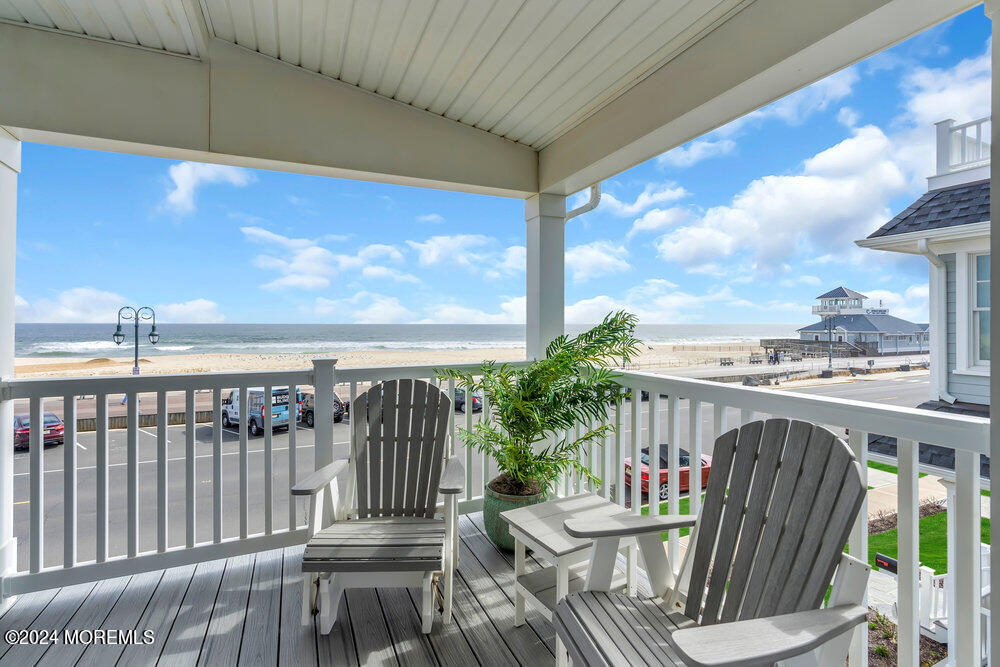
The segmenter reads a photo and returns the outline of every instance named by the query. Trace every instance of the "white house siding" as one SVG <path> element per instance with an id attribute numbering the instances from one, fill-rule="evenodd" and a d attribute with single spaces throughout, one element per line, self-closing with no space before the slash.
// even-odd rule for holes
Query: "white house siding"
<path id="1" fill-rule="evenodd" d="M 955 258 L 954 254 L 941 255 L 947 269 L 947 346 L 948 392 L 960 401 L 989 405 L 989 377 L 960 374 L 953 373 L 956 367 L 956 277 Z"/>

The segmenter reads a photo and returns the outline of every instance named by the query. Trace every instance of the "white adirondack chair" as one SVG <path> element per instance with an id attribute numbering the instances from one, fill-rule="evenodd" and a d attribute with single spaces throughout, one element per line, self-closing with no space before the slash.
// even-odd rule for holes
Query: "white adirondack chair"
<path id="1" fill-rule="evenodd" d="M 435 579 L 444 577 L 443 619 L 450 624 L 454 573 L 458 552 L 457 523 L 457 494 L 464 489 L 465 471 L 457 457 L 447 458 L 447 431 L 453 401 L 436 387 L 424 381 L 403 379 L 377 384 L 351 403 L 351 454 L 348 460 L 339 460 L 316 471 L 294 487 L 291 493 L 310 496 L 309 537 L 303 556 L 303 623 L 309 623 L 318 606 L 322 634 L 332 630 L 345 589 L 379 587 L 422 587 L 422 632 L 431 632 Z M 340 503 L 337 476 L 347 471 L 344 503 Z M 444 516 L 437 512 L 439 494 L 444 496 Z M 328 508 L 332 499 L 333 517 L 327 516 Z M 317 587 L 316 608 L 311 593 Z"/>
<path id="2" fill-rule="evenodd" d="M 594 539 L 587 591 L 569 595 L 556 607 L 555 626 L 574 663 L 589 665 L 837 665 L 843 667 L 853 627 L 865 620 L 864 594 L 870 566 L 841 553 L 866 491 L 861 468 L 844 442 L 825 429 L 802 421 L 772 419 L 752 422 L 717 438 L 706 495 L 700 516 L 669 515 L 657 516 L 620 515 L 597 521 L 567 520 L 563 526 L 570 535 Z M 636 536 L 655 598 L 641 599 L 608 592 L 620 538 Z M 660 539 L 661 530 L 694 526 L 677 582 Z M 827 608 L 820 608 L 832 577 L 833 587 Z"/>

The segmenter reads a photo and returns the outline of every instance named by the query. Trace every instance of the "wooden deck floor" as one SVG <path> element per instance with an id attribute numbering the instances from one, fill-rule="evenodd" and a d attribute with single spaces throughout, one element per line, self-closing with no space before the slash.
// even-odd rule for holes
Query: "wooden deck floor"
<path id="1" fill-rule="evenodd" d="M 445 629 L 438 613 L 430 636 L 420 634 L 418 589 L 350 590 L 331 635 L 320 636 L 314 624 L 303 626 L 300 621 L 301 580 L 299 567 L 302 547 L 294 547 L 21 596 L 0 619 L 0 638 L 9 630 L 130 630 L 154 632 L 152 643 L 127 645 L 12 645 L 0 641 L 0 664 L 107 665 L 187 664 L 374 665 L 541 665 L 554 663 L 554 628 L 529 606 L 526 625 L 514 628 L 512 555 L 498 551 L 483 533 L 480 514 L 460 517 L 461 553 L 454 602 L 454 622 Z"/>

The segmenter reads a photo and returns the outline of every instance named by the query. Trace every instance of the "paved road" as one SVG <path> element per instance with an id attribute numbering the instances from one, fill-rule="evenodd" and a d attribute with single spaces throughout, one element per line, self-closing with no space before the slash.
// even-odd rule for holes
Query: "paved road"
<path id="1" fill-rule="evenodd" d="M 866 379 L 793 389 L 799 392 L 851 398 L 913 407 L 927 398 L 927 374 L 896 379 Z M 96 499 L 95 433 L 80 433 L 77 439 L 78 560 L 93 560 L 95 552 Z M 60 564 L 63 556 L 63 446 L 53 446 L 44 451 L 45 566 Z M 125 553 L 126 495 L 126 435 L 124 431 L 109 432 L 109 550 L 112 555 Z M 156 430 L 143 428 L 138 435 L 140 551 L 156 547 Z M 168 427 L 168 545 L 182 545 L 184 540 L 185 464 L 185 426 Z M 212 540 L 212 495 L 213 486 L 212 456 L 213 426 L 206 424 L 196 427 L 196 534 L 198 542 Z M 223 538 L 239 535 L 239 509 L 238 432 L 233 429 L 223 429 Z M 27 568 L 30 478 L 28 452 L 15 452 L 15 535 L 19 537 L 19 568 Z M 274 528 L 284 528 L 288 521 L 288 433 L 281 429 L 273 435 L 272 451 Z M 251 534 L 264 530 L 263 469 L 264 437 L 249 439 L 249 527 Z M 313 468 L 313 430 L 300 425 L 296 432 L 296 477 L 300 479 Z M 347 456 L 349 422 L 334 425 L 335 457 Z M 712 409 L 704 410 L 705 452 L 711 454 Z M 687 442 L 689 424 L 686 402 L 681 404 L 681 443 Z M 661 443 L 667 436 L 667 401 L 660 402 Z M 649 426 L 648 403 L 640 404 L 643 442 Z M 473 468 L 473 489 L 480 489 L 483 483 L 480 465 Z M 626 411 L 624 443 L 630 442 L 631 425 Z M 305 504 L 299 500 L 298 517 L 305 522 Z M 730 410 L 729 424 L 737 423 L 739 410 Z M 458 424 L 464 423 L 464 415 L 458 414 Z"/>

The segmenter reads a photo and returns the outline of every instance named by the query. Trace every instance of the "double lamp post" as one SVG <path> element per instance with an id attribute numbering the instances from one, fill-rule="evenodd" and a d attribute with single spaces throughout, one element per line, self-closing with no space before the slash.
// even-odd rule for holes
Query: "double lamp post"
<path id="1" fill-rule="evenodd" d="M 132 374 L 139 375 L 139 326 L 140 320 L 152 320 L 152 327 L 148 337 L 150 343 L 154 345 L 160 340 L 155 321 L 155 311 L 150 307 L 146 306 L 137 308 L 126 306 L 120 309 L 118 313 L 118 322 L 116 331 L 113 335 L 113 341 L 120 346 L 125 340 L 126 336 L 122 329 L 122 320 L 134 320 L 134 363 Z"/>

